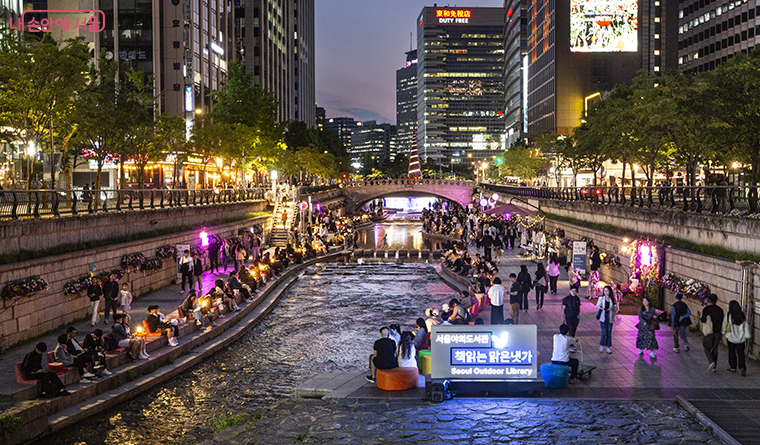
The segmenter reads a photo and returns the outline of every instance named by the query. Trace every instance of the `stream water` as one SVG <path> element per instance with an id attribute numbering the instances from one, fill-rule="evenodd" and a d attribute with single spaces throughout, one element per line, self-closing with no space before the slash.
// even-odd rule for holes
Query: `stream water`
<path id="1" fill-rule="evenodd" d="M 369 355 L 380 326 L 398 322 L 404 330 L 411 329 L 426 307 L 448 301 L 456 294 L 438 278 L 434 266 L 425 264 L 377 264 L 367 265 L 321 264 L 308 269 L 265 319 L 228 348 L 159 388 L 145 393 L 115 409 L 88 419 L 81 424 L 39 441 L 39 445 L 77 444 L 191 444 L 205 440 L 213 434 L 209 421 L 214 415 L 245 413 L 251 415 L 281 398 L 290 396 L 295 386 L 310 377 L 326 371 L 354 371 L 366 369 Z"/>

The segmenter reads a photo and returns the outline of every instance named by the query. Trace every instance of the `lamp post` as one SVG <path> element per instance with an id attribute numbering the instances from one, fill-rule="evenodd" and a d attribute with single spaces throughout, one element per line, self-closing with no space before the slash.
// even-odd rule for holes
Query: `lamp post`
<path id="1" fill-rule="evenodd" d="M 32 180 L 33 162 L 33 158 L 36 154 L 36 148 L 34 142 L 30 142 L 27 146 L 26 151 L 28 163 L 28 187 L 27 185 L 28 190 L 32 190 Z"/>

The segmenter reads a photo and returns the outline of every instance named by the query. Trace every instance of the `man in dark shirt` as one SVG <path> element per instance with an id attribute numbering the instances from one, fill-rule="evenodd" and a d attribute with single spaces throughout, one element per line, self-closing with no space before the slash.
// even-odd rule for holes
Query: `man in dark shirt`
<path id="1" fill-rule="evenodd" d="M 576 332 L 579 322 L 579 316 L 581 304 L 579 297 L 577 295 L 577 288 L 570 288 L 570 295 L 564 297 L 562 301 L 565 323 L 569 329 L 569 337 L 575 337 Z"/>
<path id="2" fill-rule="evenodd" d="M 104 316 L 104 322 L 107 326 L 109 323 L 109 312 L 112 311 L 114 319 L 117 313 L 119 290 L 119 285 L 114 274 L 110 274 L 103 285 L 103 296 L 105 301 Z"/>
<path id="3" fill-rule="evenodd" d="M 480 243 L 484 250 L 484 259 L 490 262 L 492 257 L 491 253 L 493 241 L 493 237 L 486 231 L 485 235 L 481 239 Z"/>
<path id="4" fill-rule="evenodd" d="M 510 315 L 512 319 L 514 324 L 518 324 L 520 307 L 522 301 L 521 288 L 521 284 L 516 281 L 516 275 L 513 273 L 509 276 L 511 284 L 511 288 L 509 292 L 510 298 Z"/>
<path id="5" fill-rule="evenodd" d="M 169 345 L 174 346 L 178 346 L 178 342 L 174 336 L 175 332 L 174 327 L 171 323 L 162 322 L 159 315 L 159 306 L 155 305 L 152 305 L 148 307 L 149 314 L 147 320 L 148 326 L 151 332 L 164 334 L 165 333 L 167 337 Z"/>
<path id="6" fill-rule="evenodd" d="M 102 289 L 100 285 L 100 280 L 97 278 L 92 278 L 91 284 L 88 287 L 87 291 L 87 295 L 91 303 L 92 315 L 91 322 L 91 326 L 93 326 L 97 323 L 99 319 L 98 310 L 100 299 L 103 294 Z"/>
<path id="7" fill-rule="evenodd" d="M 717 304 L 717 295 L 711 294 L 707 297 L 710 304 L 703 309 L 702 313 L 701 322 L 706 324 L 708 315 L 711 319 L 713 330 L 713 334 L 707 335 L 703 338 L 703 348 L 709 363 L 708 372 L 713 373 L 717 365 L 718 355 L 718 351 L 722 335 L 722 327 L 724 312 Z"/>
<path id="8" fill-rule="evenodd" d="M 63 388 L 65 388 L 63 384 L 55 373 L 47 370 L 43 369 L 43 357 L 46 353 L 47 347 L 44 342 L 40 342 L 36 346 L 34 350 L 30 352 L 25 356 L 21 367 L 27 380 L 41 380 L 42 392 L 42 397 L 51 398 L 61 395 L 66 395 L 71 394 Z"/>
<path id="9" fill-rule="evenodd" d="M 394 340 L 388 338 L 389 330 L 386 326 L 380 329 L 381 339 L 375 341 L 373 348 L 373 354 L 370 358 L 370 363 L 371 375 L 365 377 L 370 383 L 375 383 L 378 369 L 390 369 L 398 367 L 396 355 L 396 344 Z"/>

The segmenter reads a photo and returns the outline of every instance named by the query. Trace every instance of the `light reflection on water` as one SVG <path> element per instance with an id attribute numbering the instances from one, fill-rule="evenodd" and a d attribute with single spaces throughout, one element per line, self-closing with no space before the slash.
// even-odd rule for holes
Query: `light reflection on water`
<path id="1" fill-rule="evenodd" d="M 392 249 L 396 250 L 403 249 L 409 250 L 414 249 L 430 249 L 429 241 L 423 239 L 421 230 L 423 225 L 418 222 L 394 222 L 376 224 L 372 227 L 360 229 L 358 243 L 359 248 L 368 249 Z M 387 234 L 386 243 L 383 243 L 383 239 Z"/>
<path id="2" fill-rule="evenodd" d="M 446 302 L 456 294 L 438 278 L 433 266 L 421 264 L 395 264 L 357 265 L 324 264 L 315 267 L 301 277 L 279 304 L 262 322 L 225 350 L 157 389 L 147 392 L 109 412 L 89 419 L 77 426 L 39 441 L 39 445 L 76 444 L 119 444 L 196 443 L 212 437 L 208 421 L 213 414 L 243 412 L 251 414 L 281 398 L 290 396 L 297 384 L 317 374 L 328 371 L 364 371 L 380 326 L 397 321 L 404 329 L 411 329 L 426 307 Z"/>

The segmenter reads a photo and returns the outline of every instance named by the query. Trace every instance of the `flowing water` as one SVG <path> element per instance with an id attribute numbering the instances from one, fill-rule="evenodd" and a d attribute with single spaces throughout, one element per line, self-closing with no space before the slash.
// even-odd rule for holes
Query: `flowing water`
<path id="1" fill-rule="evenodd" d="M 357 371 L 366 369 L 373 341 L 379 337 L 378 328 L 396 321 L 406 330 L 411 329 L 426 307 L 449 301 L 456 294 L 438 278 L 434 266 L 425 264 L 402 264 L 347 265 L 330 263 L 313 266 L 303 274 L 271 313 L 238 341 L 198 366 L 154 390 L 147 392 L 111 411 L 91 418 L 74 427 L 42 440 L 38 444 L 190 444 L 202 441 L 213 434 L 208 422 L 214 414 L 254 413 L 281 398 L 290 396 L 295 386 L 310 377 L 326 371 Z"/>

